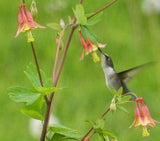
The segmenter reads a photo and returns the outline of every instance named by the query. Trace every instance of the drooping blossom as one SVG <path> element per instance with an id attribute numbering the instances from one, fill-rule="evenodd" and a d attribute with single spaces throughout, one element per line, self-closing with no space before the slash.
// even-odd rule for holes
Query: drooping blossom
<path id="1" fill-rule="evenodd" d="M 159 122 L 154 120 L 154 119 L 151 118 L 149 111 L 143 100 L 143 98 L 138 98 L 135 102 L 136 106 L 135 104 L 135 119 L 131 126 L 130 126 L 131 128 L 134 124 L 135 128 L 139 128 L 141 126 L 143 128 L 143 132 L 142 134 L 144 137 L 149 136 L 149 126 L 154 127 L 155 127 L 155 123 L 159 123 Z"/>
<path id="2" fill-rule="evenodd" d="M 27 33 L 28 41 L 29 42 L 33 42 L 34 40 L 34 39 L 31 32 L 32 30 L 33 29 L 38 27 L 41 28 L 45 28 L 45 27 L 38 24 L 34 21 L 32 15 L 26 7 L 26 6 L 27 5 L 23 4 L 24 12 L 23 12 L 21 4 L 19 7 L 18 21 L 19 25 L 17 32 L 15 36 L 16 38 L 21 32 L 25 32 Z"/>
<path id="3" fill-rule="evenodd" d="M 84 54 L 87 55 L 90 53 L 92 54 L 93 60 L 95 62 L 99 62 L 100 61 L 99 57 L 96 52 L 96 49 L 97 51 L 99 46 L 99 48 L 103 48 L 107 45 L 99 43 L 98 44 L 97 42 L 98 48 L 97 46 L 93 44 L 92 43 L 88 37 L 87 41 L 84 40 L 86 39 L 84 39 L 80 29 L 79 30 L 80 38 L 83 48 L 83 50 L 80 60 L 83 60 L 84 56 Z"/>

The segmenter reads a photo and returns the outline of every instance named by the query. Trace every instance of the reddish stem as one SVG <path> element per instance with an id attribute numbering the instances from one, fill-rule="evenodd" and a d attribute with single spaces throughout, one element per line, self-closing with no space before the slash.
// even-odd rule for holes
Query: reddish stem
<path id="1" fill-rule="evenodd" d="M 94 128 L 92 126 L 86 134 L 85 134 L 81 140 L 81 141 L 85 141 L 84 140 L 91 132 Z M 99 117 L 102 118 L 110 111 L 110 107 Z M 97 132 L 93 132 L 89 138 L 95 134 Z"/>
<path id="2" fill-rule="evenodd" d="M 62 39 L 63 35 L 65 31 L 71 24 L 69 24 L 65 26 L 62 31 L 59 38 L 58 42 L 56 55 L 55 60 L 53 71 L 53 82 L 54 84 L 54 79 L 55 77 L 56 71 L 58 60 L 59 52 Z"/>
<path id="3" fill-rule="evenodd" d="M 74 18 L 74 19 L 71 30 L 68 37 L 65 47 L 61 61 L 59 67 L 57 71 L 57 73 L 55 76 L 57 63 L 58 62 L 59 48 L 57 48 L 57 52 L 54 66 L 53 75 L 54 76 L 53 81 L 53 87 L 56 87 L 60 74 L 62 70 L 62 69 L 66 56 L 69 45 L 70 42 L 74 31 L 75 27 L 78 27 L 74 24 L 76 23 L 76 18 Z M 47 108 L 44 122 L 42 133 L 41 136 L 40 141 L 44 141 L 45 139 L 46 134 L 48 125 L 51 112 L 53 102 L 54 94 L 53 92 L 50 96 L 50 101 L 48 105 L 47 104 Z M 88 19 L 92 17 L 105 9 L 111 5 L 118 0 L 114 0 L 114 1 L 107 5 L 103 8 L 99 10 L 90 16 L 89 15 Z M 86 136 L 93 130 L 93 127 L 92 127 L 83 138 L 81 141 L 83 141 Z M 109 112 L 106 110 L 101 117 L 102 117 L 107 113 Z M 82 4 L 83 0 L 80 0 L 79 4 Z M 60 40 L 59 43 L 60 44 Z M 58 46 L 60 47 L 60 45 Z"/>
<path id="4" fill-rule="evenodd" d="M 102 11 L 103 11 L 110 6 L 116 2 L 118 0 L 113 0 L 113 1 L 102 8 L 94 13 L 88 17 L 86 18 L 89 19 L 94 16 L 101 12 Z"/>
<path id="5" fill-rule="evenodd" d="M 53 87 L 56 87 L 58 81 L 59 75 L 62 69 L 63 63 L 64 65 L 65 58 L 68 48 L 69 44 L 73 34 L 74 30 L 74 25 L 76 22 L 76 17 L 73 22 L 71 30 L 66 43 L 63 55 L 60 63 L 60 67 L 59 67 L 55 78 L 53 83 Z M 47 104 L 47 109 L 46 113 L 43 127 L 41 136 L 40 141 L 44 141 L 45 139 L 46 134 L 49 121 L 49 120 L 51 113 L 53 101 L 54 95 L 54 93 L 52 93 L 50 97 L 50 101 L 48 105 Z"/>
<path id="6" fill-rule="evenodd" d="M 37 70 L 40 82 L 42 87 L 43 87 L 43 83 L 41 75 L 39 66 L 36 54 L 34 47 L 33 42 L 31 42 L 31 46 L 34 58 Z M 49 100 L 48 100 L 47 96 L 44 96 L 46 102 L 48 105 Z"/>

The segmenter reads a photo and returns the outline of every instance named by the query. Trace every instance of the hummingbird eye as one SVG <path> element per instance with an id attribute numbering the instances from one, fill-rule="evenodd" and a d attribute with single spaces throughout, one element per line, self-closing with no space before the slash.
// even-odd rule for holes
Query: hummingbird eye
<path id="1" fill-rule="evenodd" d="M 112 67 L 113 67 L 113 63 L 110 57 L 108 56 L 106 56 L 106 59 L 107 63 L 106 61 L 107 65 L 108 65 Z"/>

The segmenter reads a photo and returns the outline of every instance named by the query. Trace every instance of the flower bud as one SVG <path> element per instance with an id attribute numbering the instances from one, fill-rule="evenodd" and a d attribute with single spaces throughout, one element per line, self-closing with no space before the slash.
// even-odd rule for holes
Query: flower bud
<path id="1" fill-rule="evenodd" d="M 110 111 L 113 112 L 117 109 L 116 108 L 115 97 L 114 97 L 111 102 L 110 107 Z"/>
<path id="2" fill-rule="evenodd" d="M 69 24 L 72 24 L 72 21 L 71 16 L 68 16 L 68 20 Z"/>
<path id="3" fill-rule="evenodd" d="M 38 13 L 37 7 L 36 6 L 36 2 L 33 0 L 31 4 L 31 13 L 33 18 L 37 18 L 36 17 Z"/>
<path id="4" fill-rule="evenodd" d="M 65 24 L 63 19 L 60 19 L 60 25 L 62 29 L 65 27 Z"/>

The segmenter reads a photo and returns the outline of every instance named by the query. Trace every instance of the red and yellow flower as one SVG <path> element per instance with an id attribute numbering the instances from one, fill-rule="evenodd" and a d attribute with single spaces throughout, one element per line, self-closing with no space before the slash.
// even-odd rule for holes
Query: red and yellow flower
<path id="1" fill-rule="evenodd" d="M 103 48 L 107 45 L 99 43 L 98 44 L 97 42 L 98 48 L 97 46 L 93 44 L 92 43 L 88 37 L 87 41 L 84 40 L 86 39 L 84 39 L 80 29 L 79 30 L 80 38 L 83 48 L 83 50 L 80 60 L 83 60 L 84 56 L 85 55 L 83 54 L 88 55 L 90 52 L 93 58 L 93 60 L 95 63 L 100 61 L 99 57 L 96 52 L 96 49 L 97 51 L 99 46 L 99 48 Z"/>
<path id="2" fill-rule="evenodd" d="M 19 10 L 18 19 L 19 26 L 17 32 L 15 36 L 16 37 L 22 32 L 26 32 L 28 38 L 28 42 L 33 42 L 34 40 L 34 39 L 31 32 L 32 30 L 33 29 L 38 27 L 41 28 L 45 28 L 45 27 L 38 24 L 34 21 L 32 15 L 26 7 L 26 6 L 27 5 L 23 4 L 24 11 L 23 13 L 22 6 L 22 5 L 19 6 Z"/>
<path id="3" fill-rule="evenodd" d="M 139 128 L 141 126 L 143 128 L 143 132 L 142 134 L 144 137 L 149 136 L 149 126 L 154 127 L 155 127 L 155 123 L 159 123 L 159 122 L 154 120 L 154 119 L 151 118 L 149 111 L 143 100 L 143 98 L 138 98 L 135 102 L 136 106 L 135 107 L 135 119 L 131 126 L 130 126 L 131 128 L 134 124 L 135 128 Z"/>

